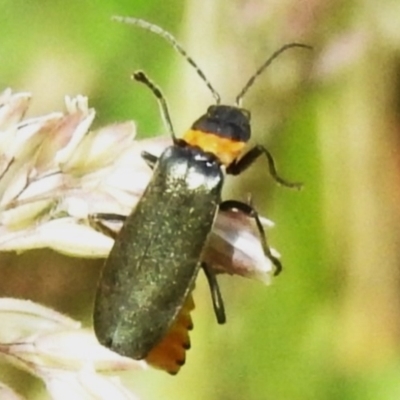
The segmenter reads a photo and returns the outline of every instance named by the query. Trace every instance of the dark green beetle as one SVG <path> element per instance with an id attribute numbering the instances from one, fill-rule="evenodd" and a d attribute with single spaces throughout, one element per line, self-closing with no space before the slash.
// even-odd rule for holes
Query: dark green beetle
<path id="1" fill-rule="evenodd" d="M 247 169 L 260 155 L 266 155 L 271 175 L 277 182 L 290 187 L 299 187 L 294 183 L 288 183 L 278 176 L 270 153 L 263 146 L 256 146 L 242 156 L 243 149 L 251 135 L 250 114 L 247 110 L 240 108 L 241 100 L 256 78 L 279 54 L 291 47 L 309 47 L 301 44 L 293 43 L 281 48 L 268 59 L 251 78 L 237 97 L 235 106 L 221 105 L 219 96 L 194 62 L 170 34 L 140 19 L 119 19 L 137 25 L 159 34 L 170 42 L 188 60 L 210 89 L 216 101 L 192 126 L 180 140 L 175 137 L 166 103 L 159 89 L 141 72 L 134 73 L 134 78 L 148 86 L 159 100 L 164 116 L 173 139 L 173 145 L 167 148 L 158 159 L 149 153 L 144 153 L 143 157 L 153 170 L 153 177 L 136 207 L 128 217 L 105 214 L 96 214 L 96 219 L 117 219 L 125 221 L 102 271 L 96 295 L 94 315 L 94 329 L 100 343 L 122 355 L 141 360 L 166 336 L 194 285 L 199 269 L 203 268 L 210 284 L 214 308 L 219 323 L 225 323 L 225 312 L 217 282 L 211 267 L 201 261 L 203 252 L 213 225 L 218 210 L 237 209 L 256 219 L 266 254 L 276 266 L 276 273 L 280 272 L 281 264 L 271 253 L 267 245 L 263 229 L 256 212 L 250 205 L 233 200 L 221 202 L 221 193 L 225 173 L 236 175 Z"/>

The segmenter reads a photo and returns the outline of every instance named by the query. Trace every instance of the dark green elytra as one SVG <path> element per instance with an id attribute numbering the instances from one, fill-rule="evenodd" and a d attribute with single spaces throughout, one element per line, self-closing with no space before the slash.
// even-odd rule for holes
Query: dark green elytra
<path id="1" fill-rule="evenodd" d="M 143 359 L 156 344 L 164 337 L 193 287 L 200 266 L 199 261 L 213 224 L 218 206 L 221 200 L 221 190 L 223 182 L 223 175 L 220 165 L 215 157 L 199 149 L 187 146 L 182 141 L 180 145 L 175 145 L 166 149 L 159 159 L 155 167 L 152 179 L 135 209 L 126 220 L 117 238 L 104 267 L 96 295 L 94 315 L 94 326 L 96 335 L 100 343 L 122 355 L 137 359 Z"/>

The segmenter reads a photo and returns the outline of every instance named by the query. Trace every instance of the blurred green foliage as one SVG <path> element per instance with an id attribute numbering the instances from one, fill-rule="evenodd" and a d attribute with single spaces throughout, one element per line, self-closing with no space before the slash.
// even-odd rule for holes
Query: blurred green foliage
<path id="1" fill-rule="evenodd" d="M 64 95 L 85 94 L 97 112 L 96 126 L 133 119 L 139 124 L 138 136 L 155 135 L 163 131 L 155 100 L 147 90 L 131 82 L 129 76 L 135 69 L 144 69 L 164 90 L 172 105 L 172 113 L 178 127 L 190 125 L 192 116 L 204 112 L 202 94 L 192 85 L 202 85 L 197 76 L 164 41 L 147 32 L 110 21 L 111 15 L 129 15 L 143 18 L 162 26 L 177 35 L 204 68 L 212 83 L 219 76 L 218 90 L 236 93 L 268 52 L 288 41 L 308 42 L 316 47 L 312 55 L 295 52 L 276 61 L 252 89 L 244 105 L 252 111 L 256 139 L 272 148 L 283 174 L 305 182 L 305 189 L 299 193 L 272 186 L 264 164 L 245 174 L 239 185 L 231 189 L 231 195 L 244 199 L 248 192 L 253 193 L 257 207 L 276 222 L 269 241 L 281 252 L 285 269 L 272 287 L 228 277 L 221 278 L 228 316 L 227 326 L 217 327 L 210 306 L 207 291 L 200 282 L 196 291 L 197 309 L 194 314 L 195 327 L 187 364 L 176 378 L 157 371 L 150 371 L 123 377 L 143 399 L 200 399 L 231 400 L 240 398 L 285 400 L 320 399 L 397 399 L 400 394 L 398 276 L 398 153 L 397 130 L 398 72 L 400 11 L 396 2 L 387 1 L 363 6 L 352 0 L 303 2 L 290 1 L 280 5 L 263 0 L 197 2 L 184 0 L 88 1 L 2 0 L 0 17 L 0 87 L 34 92 L 32 113 L 38 115 L 62 109 Z M 97 266 L 87 265 L 87 275 L 76 267 L 77 261 L 46 253 L 40 257 L 45 266 L 39 269 L 17 267 L 18 260 L 3 257 L 2 294 L 40 300 L 72 315 L 90 320 L 91 302 L 87 290 L 94 294 L 93 280 L 98 272 Z M 44 299 L 45 286 L 13 284 L 13 274 L 33 274 L 39 281 L 48 266 L 67 262 L 81 284 L 68 286 L 67 273 L 58 276 L 60 298 L 55 289 Z M 74 302 L 64 301 L 73 291 Z"/>

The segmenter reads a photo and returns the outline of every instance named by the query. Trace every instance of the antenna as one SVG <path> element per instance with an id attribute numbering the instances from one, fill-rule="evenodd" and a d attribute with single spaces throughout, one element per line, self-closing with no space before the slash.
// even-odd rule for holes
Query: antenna
<path id="1" fill-rule="evenodd" d="M 133 79 L 146 85 L 152 92 L 157 99 L 159 104 L 162 116 L 165 124 L 170 133 L 174 143 L 178 142 L 177 141 L 170 115 L 167 103 L 161 91 L 147 76 L 143 71 L 135 71 L 132 76 Z"/>
<path id="2" fill-rule="evenodd" d="M 112 20 L 123 23 L 135 25 L 150 31 L 160 36 L 169 42 L 175 50 L 183 56 L 186 60 L 195 70 L 200 77 L 205 83 L 211 92 L 216 102 L 216 104 L 220 104 L 221 100 L 220 96 L 216 90 L 215 90 L 202 71 L 194 61 L 187 53 L 179 42 L 175 38 L 174 36 L 160 27 L 138 18 L 129 17 L 113 16 Z"/>
<path id="3" fill-rule="evenodd" d="M 297 47 L 309 49 L 313 49 L 311 46 L 299 43 L 290 43 L 283 46 L 272 54 L 258 69 L 250 78 L 243 88 L 237 96 L 235 102 L 236 106 L 240 107 L 244 96 L 254 83 L 255 81 L 273 61 L 280 55 L 287 50 L 291 48 Z"/>

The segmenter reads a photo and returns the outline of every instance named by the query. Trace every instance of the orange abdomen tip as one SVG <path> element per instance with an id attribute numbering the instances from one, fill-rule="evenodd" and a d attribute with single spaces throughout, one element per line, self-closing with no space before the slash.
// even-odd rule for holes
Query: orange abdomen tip
<path id="1" fill-rule="evenodd" d="M 164 339 L 153 348 L 145 359 L 152 367 L 164 370 L 171 374 L 176 375 L 179 371 L 181 366 L 184 365 L 186 358 L 186 352 L 190 347 L 190 339 L 189 332 L 193 327 L 192 321 L 190 313 L 194 308 L 194 302 L 191 293 L 186 300 L 181 310 Z"/>

